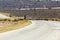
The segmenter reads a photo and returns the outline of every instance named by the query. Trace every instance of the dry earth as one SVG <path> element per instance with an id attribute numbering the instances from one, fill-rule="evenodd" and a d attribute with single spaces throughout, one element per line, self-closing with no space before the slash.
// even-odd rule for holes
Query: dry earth
<path id="1" fill-rule="evenodd" d="M 17 29 L 22 28 L 32 23 L 30 22 L 32 21 L 26 20 L 21 20 L 17 22 L 13 22 L 5 21 L 0 21 L 0 33 L 3 32 L 9 31 Z"/>

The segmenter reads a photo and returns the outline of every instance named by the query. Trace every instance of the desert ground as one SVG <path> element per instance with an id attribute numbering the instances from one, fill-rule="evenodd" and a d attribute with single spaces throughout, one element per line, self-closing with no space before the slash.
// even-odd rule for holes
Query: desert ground
<path id="1" fill-rule="evenodd" d="M 21 20 L 18 18 L 14 16 L 11 17 L 9 16 L 10 14 L 5 13 L 7 14 L 3 13 L 5 14 L 0 13 L 0 33 L 3 32 L 4 32 L 17 29 L 22 28 L 26 26 L 31 24 L 31 21 L 27 20 Z"/>
<path id="2" fill-rule="evenodd" d="M 21 20 L 17 22 L 9 21 L 0 21 L 0 33 L 3 32 L 4 32 L 17 29 L 22 28 L 26 26 L 31 24 L 31 22 L 27 20 Z"/>

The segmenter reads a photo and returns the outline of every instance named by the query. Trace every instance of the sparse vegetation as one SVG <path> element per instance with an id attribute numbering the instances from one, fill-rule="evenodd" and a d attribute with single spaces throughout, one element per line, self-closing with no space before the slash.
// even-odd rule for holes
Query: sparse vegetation
<path id="1" fill-rule="evenodd" d="M 6 12 L 12 14 L 10 15 L 20 16 L 24 16 L 26 18 L 23 18 L 28 20 L 29 19 L 34 19 L 47 18 L 54 18 L 58 19 L 56 18 L 60 19 L 60 9 L 36 9 L 35 11 L 32 9 L 28 10 L 5 10 L 1 11 L 0 9 L 1 12 Z M 35 14 L 36 14 L 36 15 L 35 16 Z M 15 18 L 15 17 L 14 16 L 14 18 Z"/>
<path id="2" fill-rule="evenodd" d="M 0 26 L 4 26 L 2 27 L 0 27 L 0 33 L 2 32 L 11 31 L 9 30 L 14 30 L 25 27 L 26 26 L 30 24 L 31 24 L 31 22 L 27 20 L 19 20 L 21 21 L 16 22 L 18 21 L 0 21 Z"/>

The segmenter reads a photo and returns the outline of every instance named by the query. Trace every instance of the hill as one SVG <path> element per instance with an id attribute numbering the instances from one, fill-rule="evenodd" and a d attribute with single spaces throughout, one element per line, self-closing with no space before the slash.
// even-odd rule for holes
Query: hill
<path id="1" fill-rule="evenodd" d="M 41 8 L 45 7 L 42 5 L 46 5 L 46 7 L 55 7 L 60 6 L 60 1 L 50 1 L 50 2 L 38 1 L 34 0 L 36 1 L 32 0 L 0 0 L 0 10 L 3 9 L 7 9 L 5 10 L 9 9 L 7 10 L 12 9 L 20 8 L 18 9 L 23 8 L 40 8 L 43 7 Z"/>

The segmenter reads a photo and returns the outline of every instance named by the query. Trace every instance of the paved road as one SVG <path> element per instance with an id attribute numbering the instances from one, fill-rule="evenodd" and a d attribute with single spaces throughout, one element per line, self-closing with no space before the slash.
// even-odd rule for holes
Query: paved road
<path id="1" fill-rule="evenodd" d="M 0 40 L 60 40 L 60 22 L 57 22 L 53 21 L 55 22 L 49 21 L 45 21 L 37 20 L 39 21 L 35 20 L 32 20 L 32 24 L 24 28 L 15 30 L 13 31 L 6 32 L 4 33 L 0 33 Z"/>

